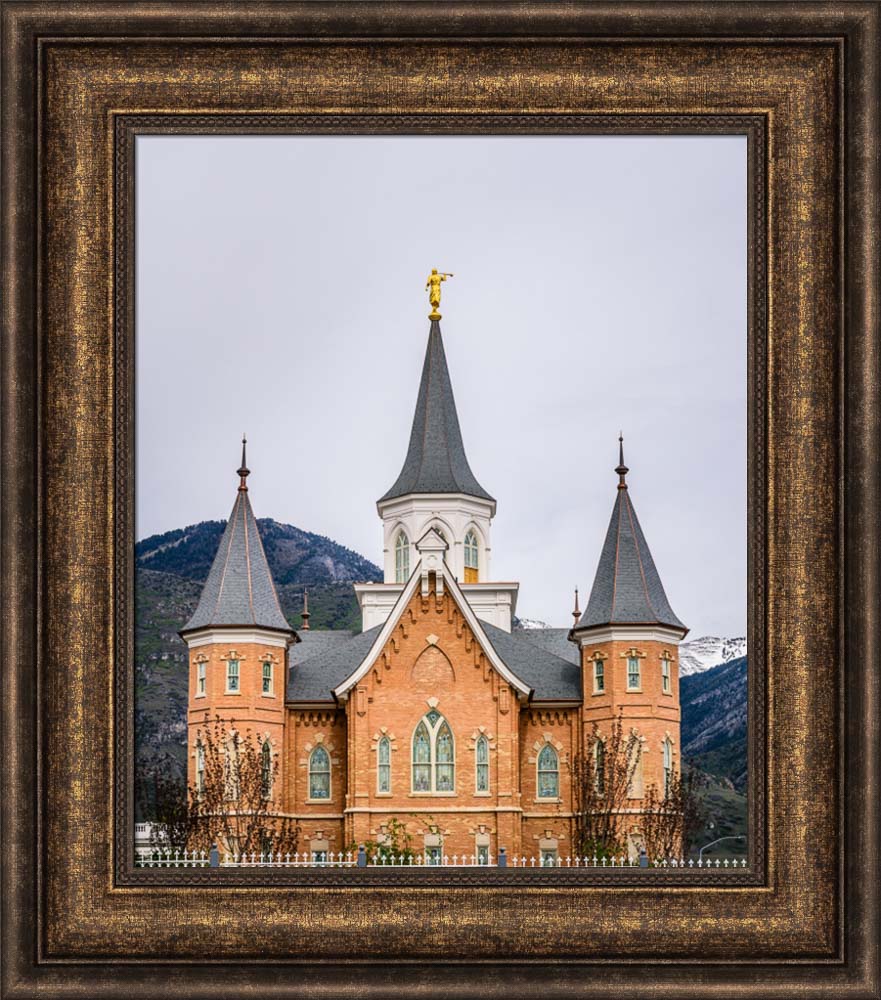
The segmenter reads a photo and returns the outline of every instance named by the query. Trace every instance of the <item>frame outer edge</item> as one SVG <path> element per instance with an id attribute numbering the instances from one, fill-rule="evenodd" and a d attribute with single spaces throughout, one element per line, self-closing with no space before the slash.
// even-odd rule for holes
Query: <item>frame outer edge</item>
<path id="1" fill-rule="evenodd" d="M 851 981 L 861 997 L 881 997 L 881 958 L 879 954 L 879 888 L 881 884 L 879 778 L 879 696 L 878 666 L 881 661 L 881 625 L 878 608 L 881 565 L 878 528 L 881 521 L 881 369 L 879 294 L 881 271 L 877 243 L 881 225 L 881 190 L 879 112 L 881 106 L 878 55 L 881 45 L 881 5 L 860 4 L 861 23 L 848 35 L 845 52 L 844 235 L 844 321 L 842 406 L 845 432 L 843 437 L 844 593 L 842 672 L 846 681 L 842 738 L 849 743 L 860 730 L 866 735 L 863 753 L 845 756 L 846 794 L 843 799 L 844 841 L 843 953 Z"/>
<path id="2" fill-rule="evenodd" d="M 3 140 L 0 192 L 4 222 L 2 233 L 2 403 L 0 407 L 0 452 L 3 458 L 0 558 L 2 635 L 0 653 L 6 666 L 17 662 L 19 669 L 6 669 L 2 709 L 3 787 L 0 806 L 4 836 L 0 860 L 3 870 L 2 931 L 2 996 L 9 997 L 30 993 L 36 959 L 37 925 L 37 869 L 33 858 L 37 837 L 37 808 L 31 797 L 21 795 L 23 786 L 7 777 L 36 773 L 37 734 L 31 722 L 36 719 L 38 598 L 37 542 L 38 478 L 37 448 L 39 381 L 39 354 L 36 336 L 36 145 L 36 115 L 37 63 L 35 57 L 35 33 L 25 11 L 7 8 L 2 11 L 3 60 L 1 117 Z"/>
<path id="3" fill-rule="evenodd" d="M 95 35 L 100 36 L 169 37 L 168 20 L 175 21 L 174 38 L 255 36 L 349 38 L 454 38 L 462 36 L 520 38 L 528 37 L 631 36 L 644 41 L 652 38 L 700 36 L 704 41 L 733 36 L 764 39 L 778 35 L 805 38 L 818 35 L 847 10 L 867 9 L 871 3 L 798 0 L 789 3 L 750 0 L 652 0 L 574 0 L 462 0 L 446 11 L 434 0 L 351 0 L 317 3 L 312 0 L 268 0 L 237 4 L 167 0 L 150 3 L 113 0 L 88 0 L 84 2 L 8 0 L 10 8 L 36 10 L 57 36 Z"/>
<path id="4" fill-rule="evenodd" d="M 862 725 L 867 754 L 846 761 L 849 773 L 873 794 L 851 792 L 845 801 L 847 888 L 843 931 L 853 996 L 879 997 L 878 913 L 879 834 L 878 771 L 879 729 L 875 714 L 880 686 L 871 671 L 881 655 L 876 607 L 880 575 L 878 539 L 881 468 L 878 452 L 881 435 L 881 394 L 878 383 L 879 259 L 872 245 L 879 228 L 878 103 L 879 6 L 867 3 L 850 5 L 851 25 L 861 16 L 861 25 L 849 34 L 846 55 L 846 130 L 845 226 L 848 254 L 841 267 L 846 282 L 843 403 L 847 431 L 842 468 L 845 578 L 843 586 L 845 625 L 841 645 L 849 663 L 863 662 L 870 668 L 848 690 L 846 722 L 850 736 Z M 0 540 L 2 652 L 27 668 L 13 674 L 2 709 L 3 738 L 8 774 L 36 766 L 37 738 L 29 723 L 35 716 L 39 582 L 37 568 L 39 472 L 36 454 L 40 357 L 35 335 L 37 234 L 30 224 L 36 206 L 35 109 L 36 87 L 35 34 L 23 5 L 10 4 L 1 12 L 4 43 L 2 78 L 3 175 L 0 196 L 6 220 L 2 240 L 4 290 L 0 435 L 6 467 L 2 483 L 2 536 Z M 16 885 L 2 900 L 3 997 L 34 995 L 37 878 L 32 856 L 37 834 L 36 806 L 16 794 L 19 786 L 10 782 L 0 807 L 7 844 L 1 858 L 4 886 Z"/>

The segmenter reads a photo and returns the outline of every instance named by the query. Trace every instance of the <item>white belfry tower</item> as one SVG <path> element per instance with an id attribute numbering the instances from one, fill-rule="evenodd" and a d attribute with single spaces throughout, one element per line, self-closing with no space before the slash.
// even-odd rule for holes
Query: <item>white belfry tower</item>
<path id="1" fill-rule="evenodd" d="M 478 617 L 509 632 L 516 605 L 518 583 L 491 581 L 491 523 L 496 511 L 496 502 L 479 483 L 468 464 L 461 433 L 438 319 L 432 318 L 426 353 L 406 458 L 396 482 L 376 503 L 383 524 L 384 584 L 358 584 L 355 588 L 362 609 L 364 630 L 384 622 L 416 563 L 416 543 L 433 528 L 447 544 L 445 561 Z"/>

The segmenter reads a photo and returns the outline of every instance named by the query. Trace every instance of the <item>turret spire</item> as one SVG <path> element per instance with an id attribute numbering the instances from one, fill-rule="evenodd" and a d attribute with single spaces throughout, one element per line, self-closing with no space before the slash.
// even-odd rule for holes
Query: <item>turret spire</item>
<path id="1" fill-rule="evenodd" d="M 623 432 L 619 432 L 619 464 L 615 471 L 619 476 L 619 480 L 618 489 L 627 489 L 626 479 L 625 477 L 629 470 L 624 464 L 623 447 Z"/>
<path id="2" fill-rule="evenodd" d="M 611 517 L 592 588 L 585 610 L 575 626 L 579 629 L 623 625 L 661 625 L 687 632 L 686 628 L 672 610 L 635 511 L 625 479 L 628 468 L 624 465 L 623 448 L 623 435 L 619 435 L 619 465 L 616 471 L 620 478 Z"/>
<path id="3" fill-rule="evenodd" d="M 575 591 L 575 600 L 574 609 L 572 613 L 574 619 L 575 625 L 577 625 L 581 615 L 581 612 L 579 606 L 579 593 L 577 585 Z"/>
<path id="4" fill-rule="evenodd" d="M 304 588 L 304 592 L 303 609 L 301 613 L 301 617 L 302 621 L 301 630 L 309 630 L 310 628 L 309 623 L 310 613 L 308 609 L 308 588 Z"/>
<path id="5" fill-rule="evenodd" d="M 241 466 L 237 471 L 237 473 L 240 477 L 239 491 L 246 492 L 248 488 L 246 481 L 250 471 L 247 467 L 246 460 L 246 435 L 243 433 L 242 444 L 242 453 Z"/>
<path id="6" fill-rule="evenodd" d="M 182 635 L 199 629 L 229 626 L 262 628 L 288 633 L 292 631 L 282 611 L 250 501 L 246 480 L 249 474 L 245 452 L 246 440 L 243 436 L 242 465 L 237 471 L 240 481 L 234 504 L 201 594 L 198 606 L 189 621 L 181 631 Z"/>

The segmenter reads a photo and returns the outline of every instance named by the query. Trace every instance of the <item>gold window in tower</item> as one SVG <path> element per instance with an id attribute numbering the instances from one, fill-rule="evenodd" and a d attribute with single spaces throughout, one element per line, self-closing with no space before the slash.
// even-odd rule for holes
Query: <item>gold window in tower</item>
<path id="1" fill-rule="evenodd" d="M 469 530 L 465 537 L 464 544 L 464 583 L 474 583 L 478 582 L 479 574 L 479 555 L 477 539 L 474 531 Z"/>

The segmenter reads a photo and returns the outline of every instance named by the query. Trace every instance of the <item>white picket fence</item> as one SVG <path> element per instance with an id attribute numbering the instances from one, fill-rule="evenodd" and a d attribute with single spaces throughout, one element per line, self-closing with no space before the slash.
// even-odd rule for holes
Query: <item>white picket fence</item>
<path id="1" fill-rule="evenodd" d="M 369 855 L 365 852 L 331 852 L 318 859 L 308 852 L 291 854 L 254 853 L 239 855 L 204 852 L 173 851 L 139 848 L 136 852 L 135 867 L 152 868 L 224 867 L 249 868 L 345 868 L 356 867 L 389 868 L 438 867 L 453 868 L 486 867 L 533 868 L 637 868 L 644 867 L 682 869 L 734 869 L 747 867 L 747 859 L 699 859 L 671 858 L 644 860 L 621 857 L 604 858 L 592 857 L 560 857 L 554 858 L 519 855 L 507 856 L 503 850 L 499 857 L 470 855 L 439 856 L 426 854 L 392 856 L 386 855 Z"/>

